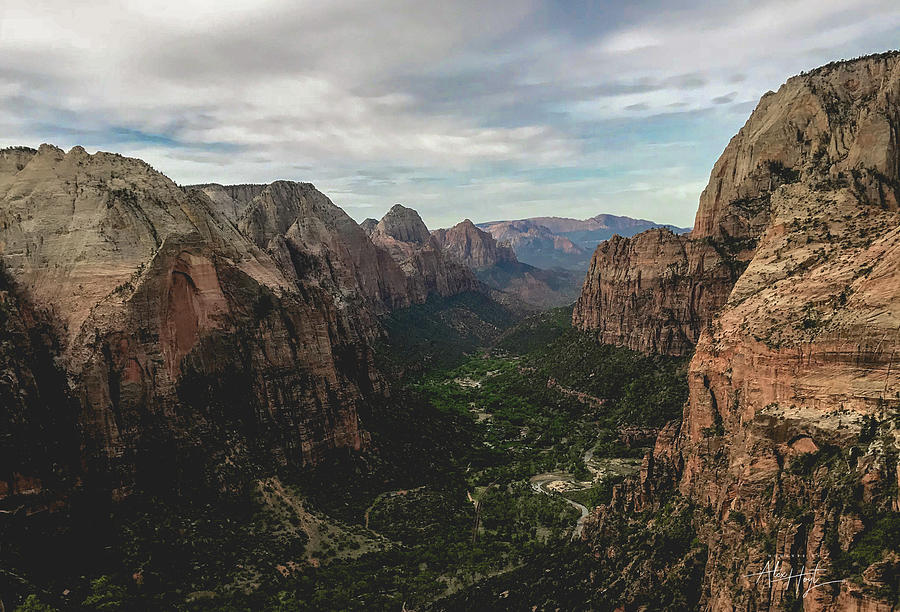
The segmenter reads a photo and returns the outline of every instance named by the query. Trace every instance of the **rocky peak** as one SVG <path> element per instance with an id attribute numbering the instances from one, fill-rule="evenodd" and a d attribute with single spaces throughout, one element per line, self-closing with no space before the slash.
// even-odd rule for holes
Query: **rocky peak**
<path id="1" fill-rule="evenodd" d="M 167 178 L 139 160 L 102 152 L 90 155 L 78 146 L 67 153 L 50 145 L 42 145 L 15 174 L 0 174 L 0 224 L 3 228 L 3 257 L 11 273 L 34 300 L 56 310 L 55 320 L 63 334 L 75 335 L 96 304 L 130 281 L 137 270 L 152 257 L 169 236 L 195 234 L 229 244 L 232 251 L 240 244 L 236 231 L 219 217 L 209 216 L 205 200 L 186 193 Z"/>
<path id="2" fill-rule="evenodd" d="M 756 237 L 765 228 L 770 196 L 782 185 L 800 182 L 828 189 L 835 182 L 852 182 L 863 197 L 881 206 L 897 208 L 900 167 L 900 144 L 891 134 L 892 125 L 897 123 L 898 111 L 900 53 L 891 53 L 845 62 L 835 63 L 789 79 L 777 92 L 764 95 L 745 125 L 731 141 L 713 168 L 708 186 L 702 193 L 692 234 L 694 238 Z"/>
<path id="3" fill-rule="evenodd" d="M 376 226 L 370 235 L 372 242 L 399 265 L 409 282 L 409 291 L 413 302 L 421 302 L 431 293 L 446 296 L 466 291 L 480 290 L 481 288 L 471 269 L 462 264 L 443 252 L 416 211 L 398 204 L 393 207 Z"/>
<path id="4" fill-rule="evenodd" d="M 427 227 L 415 210 L 396 203 L 384 216 L 375 228 L 374 232 L 401 242 L 425 245 L 430 241 L 431 236 Z"/>
<path id="5" fill-rule="evenodd" d="M 900 141 L 900 52 L 833 64 L 788 80 L 776 93 L 767 93 L 716 164 L 700 200 L 694 231 L 687 237 L 653 231 L 598 247 L 573 319 L 577 326 L 597 332 L 601 340 L 644 350 L 687 353 L 695 346 L 688 373 L 689 397 L 679 429 L 660 436 L 640 482 L 631 483 L 637 498 L 626 513 L 652 502 L 654 487 L 674 487 L 714 520 L 706 538 L 709 556 L 705 567 L 706 609 L 783 609 L 789 602 L 787 590 L 761 589 L 744 578 L 771 559 L 792 568 L 817 566 L 826 575 L 838 574 L 836 558 L 866 526 L 855 521 L 859 513 L 884 516 L 897 510 L 896 440 L 896 428 L 889 424 L 900 407 L 900 378 L 892 374 L 900 347 Z M 854 578 L 829 591 L 820 591 L 805 607 L 818 610 L 891 609 L 891 603 Z M 883 551 L 860 569 L 863 578 L 892 563 Z M 684 333 L 682 346 L 656 340 L 673 330 Z M 865 435 L 863 423 L 882 423 L 880 440 Z M 802 519 L 784 510 L 792 503 L 802 508 Z M 814 471 L 804 473 L 803 460 L 815 457 Z M 761 543 L 768 538 L 774 543 L 773 551 Z"/>
<path id="6" fill-rule="evenodd" d="M 272 239 L 284 234 L 298 220 L 309 216 L 321 217 L 329 221 L 338 220 L 345 224 L 349 217 L 311 184 L 291 181 L 277 181 L 263 187 L 261 191 L 247 203 L 246 207 L 237 222 L 238 226 L 242 232 L 261 248 L 267 247 Z"/>
<path id="7" fill-rule="evenodd" d="M 359 225 L 368 236 L 371 236 L 378 224 L 378 220 L 371 218 L 367 218 Z"/>
<path id="8" fill-rule="evenodd" d="M 22 170 L 27 163 L 36 155 L 37 151 L 28 147 L 11 147 L 0 149 L 0 175 L 5 174 L 14 174 Z"/>
<path id="9" fill-rule="evenodd" d="M 893 53 L 835 64 L 789 79 L 777 92 L 766 94 L 741 130 L 731 141 L 713 168 L 708 186 L 701 195 L 694 227 L 688 236 L 662 235 L 652 232 L 640 234 L 612 250 L 602 245 L 594 254 L 589 273 L 572 320 L 579 328 L 599 330 L 606 341 L 641 350 L 660 350 L 684 354 L 698 341 L 700 332 L 725 303 L 736 282 L 755 255 L 760 240 L 773 228 L 772 217 L 791 192 L 793 207 L 807 208 L 803 201 L 847 188 L 864 208 L 871 205 L 884 210 L 896 210 L 900 189 L 900 146 L 894 136 L 900 117 L 900 54 Z M 656 342 L 652 337 L 674 325 L 684 342 Z M 656 260 L 639 255 L 657 253 Z"/>
<path id="10" fill-rule="evenodd" d="M 218 210 L 224 214 L 230 221 L 236 222 L 246 209 L 250 202 L 262 192 L 268 186 L 264 184 L 253 184 L 223 185 L 214 183 L 187 186 L 186 189 L 200 189 L 211 200 Z"/>
<path id="11" fill-rule="evenodd" d="M 505 262 L 513 263 L 517 261 L 514 251 L 508 244 L 499 244 L 490 233 L 484 231 L 475 226 L 470 219 L 466 219 L 450 229 L 441 229 L 434 231 L 433 235 L 441 249 L 456 260 L 475 270 L 481 270 Z"/>

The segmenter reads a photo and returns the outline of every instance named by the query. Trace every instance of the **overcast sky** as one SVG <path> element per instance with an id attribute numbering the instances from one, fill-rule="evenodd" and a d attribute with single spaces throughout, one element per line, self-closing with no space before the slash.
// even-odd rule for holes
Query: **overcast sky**
<path id="1" fill-rule="evenodd" d="M 447 226 L 467 217 L 477 221 L 547 215 L 586 217 L 605 212 L 689 226 L 714 161 L 765 91 L 777 89 L 790 75 L 831 61 L 900 47 L 900 3 L 895 0 L 806 0 L 694 2 L 652 2 L 404 0 L 253 1 L 249 0 L 53 1 L 0 2 L 0 145 L 53 143 L 67 149 L 75 144 L 141 157 L 178 182 L 268 182 L 279 178 L 312 182 L 357 219 L 379 217 L 396 201 L 417 208 L 430 227 Z"/>

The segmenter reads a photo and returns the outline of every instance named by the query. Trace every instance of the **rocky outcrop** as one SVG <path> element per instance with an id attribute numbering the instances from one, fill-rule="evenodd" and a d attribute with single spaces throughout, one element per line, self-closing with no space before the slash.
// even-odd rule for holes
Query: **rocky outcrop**
<path id="1" fill-rule="evenodd" d="M 515 252 L 508 244 L 497 242 L 490 233 L 482 230 L 467 219 L 449 229 L 440 229 L 433 232 L 434 238 L 444 254 L 475 271 L 477 278 L 490 287 L 513 295 L 529 306 L 547 308 L 571 304 L 577 295 L 582 279 L 580 274 L 560 269 L 548 271 L 518 261 Z"/>
<path id="2" fill-rule="evenodd" d="M 367 236 L 371 236 L 372 233 L 378 224 L 378 220 L 371 218 L 366 218 L 360 225 L 360 226 L 366 234 Z"/>
<path id="3" fill-rule="evenodd" d="M 384 216 L 371 233 L 371 241 L 390 256 L 400 267 L 407 279 L 408 293 L 413 303 L 422 303 L 430 293 L 445 297 L 468 291 L 480 291 L 480 285 L 471 270 L 466 266 L 445 254 L 416 211 L 397 204 Z"/>
<path id="4" fill-rule="evenodd" d="M 263 184 L 224 185 L 213 183 L 188 186 L 188 190 L 193 188 L 202 190 L 211 201 L 219 212 L 232 222 L 236 222 L 246 209 L 250 201 L 267 187 Z"/>
<path id="5" fill-rule="evenodd" d="M 4 164 L 0 176 L 0 242 L 4 262 L 15 287 L 12 299 L 46 318 L 50 336 L 58 341 L 58 360 L 66 385 L 59 393 L 72 399 L 74 433 L 81 451 L 73 470 L 84 485 L 122 497 L 137 488 L 175 490 L 193 486 L 234 487 L 260 467 L 315 465 L 334 449 L 361 448 L 368 439 L 357 411 L 366 398 L 384 392 L 366 339 L 374 333 L 365 317 L 355 317 L 339 298 L 351 283 L 337 273 L 325 275 L 332 252 L 312 238 L 309 227 L 334 221 L 323 214 L 299 224 L 274 213 L 284 237 L 271 236 L 277 244 L 287 244 L 293 260 L 304 264 L 287 266 L 242 234 L 201 190 L 180 188 L 141 161 L 105 153 L 90 155 L 78 146 L 67 153 L 45 144 L 36 153 L 16 152 L 17 162 Z M 21 483 L 42 480 L 40 468 L 29 474 L 18 468 L 6 477 L 6 504 L 16 504 L 24 493 Z M 240 216 L 248 234 L 260 241 L 271 234 L 274 221 L 250 213 Z M 15 384 L 26 389 L 34 376 L 24 373 Z M 264 188 L 249 203 L 266 200 Z M 308 210 L 297 208 L 290 214 L 305 215 Z"/>
<path id="6" fill-rule="evenodd" d="M 724 302 L 735 280 L 735 270 L 708 242 L 693 240 L 664 229 L 653 229 L 630 239 L 616 236 L 599 246 L 592 260 L 573 315 L 574 324 L 579 328 L 595 332 L 600 342 L 625 346 L 634 350 L 672 355 L 685 355 L 691 352 L 701 332 Z"/>
<path id="7" fill-rule="evenodd" d="M 267 186 L 249 201 L 237 224 L 242 233 L 273 256 L 292 279 L 315 278 L 320 286 L 332 293 L 339 307 L 349 311 L 353 319 L 369 319 L 366 327 L 374 327 L 371 314 L 382 314 L 388 310 L 421 302 L 427 297 L 427 292 L 417 287 L 413 288 L 407 275 L 385 250 L 376 246 L 355 221 L 311 184 L 277 181 Z"/>
<path id="8" fill-rule="evenodd" d="M 449 229 L 440 229 L 432 232 L 440 248 L 446 253 L 458 261 L 476 271 L 482 270 L 504 262 L 511 263 L 517 261 L 515 253 L 509 245 L 497 242 L 490 233 L 480 230 L 469 219 L 465 220 Z"/>
<path id="9" fill-rule="evenodd" d="M 639 480 L 621 489 L 616 497 L 624 512 L 654 506 L 673 488 L 699 508 L 696 523 L 708 550 L 702 605 L 706 610 L 784 609 L 798 602 L 806 610 L 889 610 L 896 595 L 897 563 L 885 539 L 898 510 L 896 456 L 900 440 L 895 419 L 900 409 L 900 384 L 895 363 L 900 343 L 900 213 L 897 206 L 900 187 L 900 54 L 894 53 L 830 65 L 789 80 L 778 92 L 767 94 L 720 159 L 701 198 L 695 230 L 684 245 L 708 244 L 741 272 L 719 308 L 706 315 L 710 323 L 701 328 L 689 371 L 689 398 L 681 425 L 660 438 Z M 752 578 L 769 562 L 787 572 L 819 567 L 818 582 L 842 580 L 805 592 L 796 580 L 770 583 Z M 636 300 L 636 286 L 608 283 L 612 305 Z M 614 254 L 598 252 L 600 274 L 610 274 Z M 631 253 L 649 239 L 643 234 L 624 246 Z M 591 320 L 585 298 L 578 321 Z M 644 312 L 661 325 L 655 305 Z M 608 306 L 599 319 L 615 316 Z M 599 530 L 604 520 L 600 512 L 595 517 Z"/>
<path id="10" fill-rule="evenodd" d="M 588 279 L 573 316 L 573 324 L 585 330 L 599 330 L 606 340 L 638 349 L 657 348 L 653 330 L 680 327 L 686 342 L 677 343 L 677 350 L 657 349 L 683 355 L 699 338 L 698 332 L 725 302 L 733 286 L 754 255 L 759 240 L 771 226 L 773 198 L 800 185 L 815 192 L 832 192 L 844 184 L 862 201 L 884 207 L 896 206 L 897 193 L 891 177 L 896 173 L 890 124 L 891 113 L 881 98 L 888 73 L 847 75 L 847 83 L 837 83 L 837 68 L 826 77 L 820 72 L 791 79 L 777 94 L 766 94 L 741 131 L 733 138 L 712 171 L 710 183 L 702 193 L 693 231 L 685 238 L 669 238 L 670 245 L 662 249 L 656 265 L 639 264 L 624 274 L 617 273 L 621 251 L 648 252 L 661 241 L 658 235 L 640 234 L 614 251 L 602 245 L 594 254 Z M 670 290 L 654 283 L 670 276 L 669 266 L 684 267 L 687 256 L 687 268 L 696 280 L 681 286 L 669 301 L 680 304 L 681 316 L 658 302 L 652 295 Z M 635 313 L 620 323 L 621 312 L 631 309 Z M 641 279 L 652 277 L 648 282 L 635 283 L 639 269 Z M 634 330 L 639 325 L 647 329 L 641 337 Z M 675 254 L 666 258 L 665 250 Z"/>
<path id="11" fill-rule="evenodd" d="M 404 244 L 413 244 L 423 246 L 429 243 L 431 234 L 419 215 L 415 210 L 396 203 L 384 216 L 377 225 L 373 233 L 378 235 L 383 240 L 388 238 Z"/>
<path id="12" fill-rule="evenodd" d="M 18 172 L 26 165 L 37 152 L 36 150 L 28 147 L 11 147 L 9 148 L 0 149 L 0 174 L 6 174 Z"/>

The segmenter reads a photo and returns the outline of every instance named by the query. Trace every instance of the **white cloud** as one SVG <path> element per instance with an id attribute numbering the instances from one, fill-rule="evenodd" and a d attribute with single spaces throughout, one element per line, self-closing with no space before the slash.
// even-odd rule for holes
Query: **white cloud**
<path id="1" fill-rule="evenodd" d="M 794 73 L 840 57 L 876 51 L 900 31 L 900 9 L 895 0 L 807 0 L 704 3 L 673 10 L 669 2 L 640 6 L 609 2 L 605 20 L 587 24 L 573 7 L 535 0 L 424 2 L 413 0 L 305 0 L 298 2 L 235 0 L 86 1 L 34 0 L 0 5 L 0 127 L 3 143 L 85 145 L 140 156 L 182 183 L 206 181 L 234 182 L 305 179 L 333 192 L 338 202 L 369 214 L 396 201 L 421 202 L 429 224 L 445 224 L 467 215 L 477 219 L 552 213 L 588 216 L 603 212 L 651 211 L 663 220 L 684 225 L 693 217 L 696 199 L 724 137 L 744 122 L 747 105 Z M 569 168 L 566 178 L 547 180 L 546 170 Z M 683 173 L 664 170 L 688 157 Z M 644 169 L 650 178 L 626 176 Z M 670 120 L 656 116 L 677 112 L 682 114 Z M 498 212 L 481 214 L 487 204 Z"/>

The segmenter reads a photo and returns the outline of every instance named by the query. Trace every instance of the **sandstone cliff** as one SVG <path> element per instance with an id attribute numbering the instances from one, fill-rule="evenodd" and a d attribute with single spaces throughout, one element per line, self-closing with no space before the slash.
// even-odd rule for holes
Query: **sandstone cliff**
<path id="1" fill-rule="evenodd" d="M 689 354 L 712 314 L 722 305 L 734 282 L 734 271 L 709 243 L 690 239 L 663 229 L 654 229 L 629 239 L 616 236 L 599 246 L 594 255 L 573 315 L 574 324 L 582 329 L 594 331 L 602 343 L 622 345 L 635 350 L 673 355 Z"/>
<path id="2" fill-rule="evenodd" d="M 264 187 L 247 205 L 237 222 L 238 228 L 259 247 L 272 254 L 291 278 L 315 278 L 318 284 L 332 293 L 339 308 L 350 309 L 352 318 L 367 318 L 371 313 L 380 314 L 387 310 L 423 301 L 428 293 L 410 288 L 410 279 L 385 250 L 376 246 L 354 220 L 310 184 L 278 181 Z"/>
<path id="3" fill-rule="evenodd" d="M 718 161 L 701 199 L 693 234 L 679 241 L 651 232 L 598 250 L 575 319 L 584 329 L 599 328 L 602 339 L 650 350 L 664 350 L 649 340 L 673 324 L 684 330 L 693 310 L 700 324 L 688 339 L 697 342 L 689 373 L 690 395 L 681 426 L 668 427 L 645 462 L 640 481 L 618 490 L 616 502 L 625 513 L 654 506 L 672 486 L 699 508 L 700 535 L 708 548 L 702 603 L 706 610 L 784 609 L 796 602 L 805 610 L 890 610 L 897 591 L 898 558 L 879 545 L 898 513 L 897 428 L 900 388 L 895 360 L 900 344 L 900 212 L 900 54 L 893 53 L 830 65 L 789 80 L 777 93 L 768 93 Z M 783 572 L 819 567 L 824 579 L 844 581 L 797 594 L 797 581 L 757 582 L 746 575 L 763 570 L 766 562 L 780 562 Z M 705 272 L 684 282 L 676 294 L 683 307 L 674 315 L 666 310 L 668 268 L 685 264 Z M 597 511 L 587 537 L 604 530 L 604 511 Z M 724 266 L 735 272 L 733 279 L 718 271 Z M 633 268 L 617 273 L 615 266 L 630 264 Z"/>
<path id="4" fill-rule="evenodd" d="M 443 296 L 449 296 L 468 291 L 476 291 L 481 288 L 472 271 L 468 267 L 445 254 L 416 211 L 398 204 L 393 207 L 379 222 L 371 232 L 371 240 L 378 247 L 386 252 L 400 266 L 408 281 L 408 293 L 414 303 L 421 303 L 431 293 Z"/>
<path id="5" fill-rule="evenodd" d="M 0 254 L 9 276 L 5 325 L 26 354 L 56 354 L 61 374 L 55 379 L 45 356 L 12 377 L 4 392 L 27 399 L 41 377 L 61 383 L 43 390 L 45 397 L 61 397 L 71 404 L 72 419 L 42 417 L 37 405 L 27 428 L 66 429 L 57 439 L 75 439 L 81 451 L 55 472 L 26 453 L 3 476 L 0 498 L 13 505 L 18 495 L 42 490 L 41 480 L 65 474 L 120 498 L 136 488 L 240 487 L 246 476 L 259 470 L 316 465 L 335 450 L 364 448 L 368 438 L 358 409 L 387 394 L 384 381 L 374 366 L 372 343 L 385 333 L 379 318 L 392 310 L 426 302 L 430 295 L 449 296 L 482 288 L 470 270 L 442 253 L 414 210 L 396 208 L 379 223 L 375 242 L 345 213 L 310 184 L 280 181 L 267 185 L 205 185 L 181 188 L 143 162 L 108 153 L 90 155 L 78 146 L 67 152 L 45 144 L 38 150 L 20 148 L 0 150 Z M 5 428 L 18 429 L 22 420 L 11 418 Z"/>
<path id="6" fill-rule="evenodd" d="M 452 228 L 436 230 L 433 234 L 440 248 L 453 258 L 476 271 L 491 267 L 503 262 L 513 262 L 517 261 L 515 253 L 509 245 L 497 242 L 490 234 L 478 228 L 467 218 Z"/>
<path id="7" fill-rule="evenodd" d="M 478 228 L 467 219 L 451 228 L 436 230 L 433 235 L 442 251 L 448 256 L 474 270 L 477 278 L 488 286 L 515 296 L 526 304 L 540 308 L 547 308 L 571 304 L 578 294 L 582 279 L 580 274 L 563 269 L 544 270 L 518 261 L 517 257 L 511 246 L 505 243 L 500 243 L 489 233 Z"/>
<path id="8" fill-rule="evenodd" d="M 90 155 L 78 146 L 67 153 L 45 144 L 39 151 L 8 150 L 0 154 L 0 244 L 3 260 L 15 285 L 12 299 L 46 315 L 53 337 L 59 339 L 59 360 L 68 383 L 56 392 L 74 398 L 74 419 L 81 449 L 77 470 L 88 484 L 122 497 L 135 487 L 236 486 L 261 463 L 270 467 L 314 465 L 333 449 L 362 447 L 367 439 L 356 410 L 368 395 L 381 393 L 383 383 L 373 367 L 366 318 L 352 316 L 338 298 L 350 282 L 337 273 L 325 275 L 331 253 L 306 232 L 319 219 L 290 224 L 283 239 L 300 265 L 286 266 L 244 236 L 199 189 L 183 190 L 141 161 L 105 153 Z M 41 476 L 14 471 L 4 475 L 6 491 L 21 492 L 21 483 Z M 246 214 L 247 233 L 258 239 L 271 229 L 259 215 Z M 249 204 L 265 195 L 266 189 L 257 189 Z M 323 204 L 323 224 L 340 219 L 327 217 Z"/>
<path id="9" fill-rule="evenodd" d="M 777 94 L 768 93 L 716 163 L 709 184 L 702 193 L 693 231 L 685 236 L 644 233 L 619 243 L 614 250 L 602 244 L 595 252 L 585 286 L 572 318 L 575 325 L 585 330 L 598 330 L 605 339 L 637 349 L 686 354 L 699 338 L 699 332 L 725 302 L 732 287 L 749 262 L 763 233 L 769 228 L 774 196 L 798 183 L 816 191 L 830 192 L 843 183 L 863 202 L 887 206 L 896 206 L 896 187 L 892 182 L 896 162 L 891 144 L 890 105 L 885 103 L 885 67 L 875 67 L 891 60 L 877 60 L 860 75 L 846 67 L 790 79 Z M 659 262 L 641 262 L 623 271 L 622 253 L 648 253 L 658 250 Z M 658 344 L 654 329 L 674 329 L 684 341 Z M 679 268 L 693 276 L 687 283 L 670 283 Z M 643 325 L 643 334 L 634 330 Z"/>
<path id="10" fill-rule="evenodd" d="M 210 199 L 218 211 L 225 215 L 230 221 L 235 222 L 246 209 L 250 201 L 258 195 L 267 186 L 259 184 L 223 185 L 214 183 L 189 186 L 188 188 L 194 188 L 202 190 Z"/>

